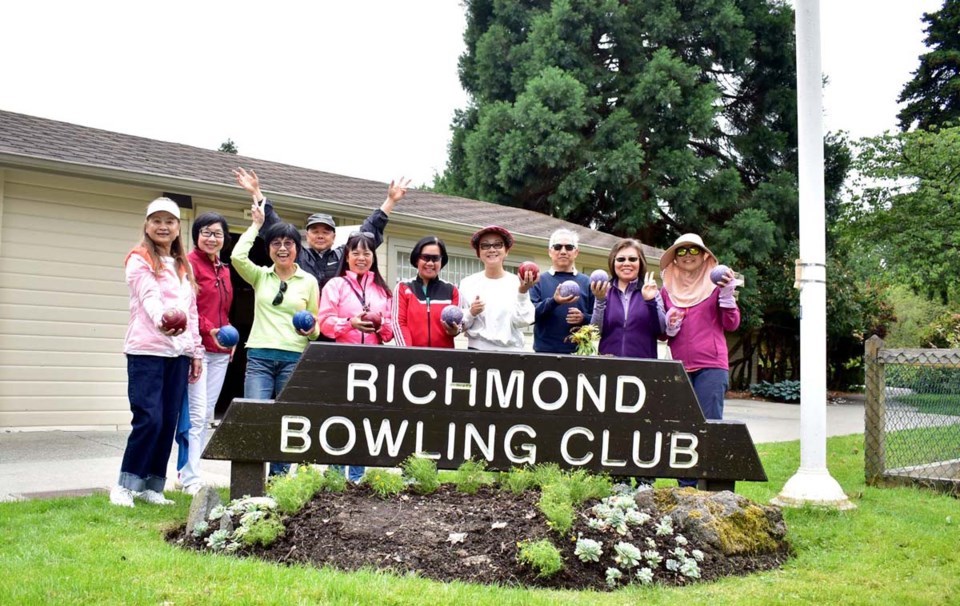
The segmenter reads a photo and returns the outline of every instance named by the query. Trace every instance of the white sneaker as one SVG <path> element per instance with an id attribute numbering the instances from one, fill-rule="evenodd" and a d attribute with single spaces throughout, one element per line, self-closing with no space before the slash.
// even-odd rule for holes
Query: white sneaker
<path id="1" fill-rule="evenodd" d="M 135 495 L 138 499 L 151 504 L 158 505 L 173 505 L 174 501 L 165 498 L 163 494 L 149 489 Z"/>
<path id="2" fill-rule="evenodd" d="M 186 494 L 191 496 L 195 496 L 204 486 L 204 482 L 197 482 L 190 485 L 183 487 L 182 491 Z"/>
<path id="3" fill-rule="evenodd" d="M 114 505 L 133 508 L 134 506 L 134 496 L 131 490 L 118 485 L 112 488 L 110 494 L 110 503 Z"/>

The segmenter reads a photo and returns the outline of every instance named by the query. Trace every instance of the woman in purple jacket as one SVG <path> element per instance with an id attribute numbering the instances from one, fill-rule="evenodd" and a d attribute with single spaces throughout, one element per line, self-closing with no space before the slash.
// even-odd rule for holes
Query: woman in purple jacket
<path id="1" fill-rule="evenodd" d="M 664 307 L 652 272 L 647 272 L 641 243 L 634 239 L 622 239 L 614 245 L 608 257 L 608 264 L 612 278 L 609 282 L 594 282 L 591 286 L 595 299 L 592 322 L 600 328 L 599 354 L 612 356 L 657 359 L 657 339 L 665 328 Z"/>
<path id="2" fill-rule="evenodd" d="M 740 313 L 734 295 L 736 284 L 733 273 L 728 269 L 715 285 L 711 280 L 711 273 L 718 265 L 717 259 L 697 234 L 684 234 L 661 257 L 664 305 L 668 311 L 666 332 L 673 359 L 683 362 L 706 419 L 722 420 L 724 399 L 729 380 L 728 350 L 724 333 L 736 330 L 740 322 Z"/>

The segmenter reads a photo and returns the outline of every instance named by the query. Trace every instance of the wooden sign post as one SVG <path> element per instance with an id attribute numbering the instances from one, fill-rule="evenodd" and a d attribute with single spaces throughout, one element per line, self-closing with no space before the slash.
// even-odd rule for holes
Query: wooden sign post
<path id="1" fill-rule="evenodd" d="M 396 466 L 414 452 L 435 459 L 438 468 L 453 469 L 469 459 L 484 460 L 490 469 L 500 470 L 546 462 L 620 476 L 696 478 L 703 490 L 733 489 L 736 480 L 765 481 L 766 477 L 748 430 L 742 421 L 705 421 L 686 373 L 679 362 L 606 357 L 586 357 L 411 348 L 378 347 L 315 343 L 308 346 L 284 390 L 275 401 L 235 399 L 203 454 L 203 458 L 232 460 L 231 497 L 263 494 L 264 461 L 379 466 Z"/>

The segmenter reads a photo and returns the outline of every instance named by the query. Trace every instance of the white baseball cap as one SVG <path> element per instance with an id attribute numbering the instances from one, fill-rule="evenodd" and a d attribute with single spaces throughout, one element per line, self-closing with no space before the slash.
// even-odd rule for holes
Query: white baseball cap
<path id="1" fill-rule="evenodd" d="M 158 197 L 149 204 L 146 211 L 146 218 L 157 212 L 165 211 L 171 214 L 179 220 L 181 217 L 180 210 L 177 204 L 171 199 L 164 197 Z"/>

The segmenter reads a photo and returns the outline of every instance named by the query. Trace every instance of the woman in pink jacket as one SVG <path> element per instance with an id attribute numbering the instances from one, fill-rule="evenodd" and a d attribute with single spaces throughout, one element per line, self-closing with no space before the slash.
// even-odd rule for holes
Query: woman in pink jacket
<path id="1" fill-rule="evenodd" d="M 379 271 L 373 235 L 358 232 L 351 234 L 346 243 L 343 257 L 336 277 L 327 282 L 322 291 L 318 317 L 321 332 L 339 343 L 378 345 L 392 340 L 394 331 L 391 315 L 391 292 Z M 365 470 L 363 466 L 350 465 L 347 478 L 354 483 L 360 482 Z M 344 472 L 343 465 L 332 465 L 333 469 Z"/>
<path id="2" fill-rule="evenodd" d="M 180 237 L 180 212 L 176 203 L 162 196 L 151 202 L 147 209 L 141 243 L 128 254 L 125 264 L 126 281 L 129 289 L 130 317 L 124 345 L 127 360 L 128 396 L 133 414 L 132 427 L 122 461 L 118 483 L 111 491 L 110 500 L 115 506 L 134 507 L 134 497 L 152 504 L 169 505 L 174 503 L 164 497 L 165 476 L 182 399 L 188 384 L 200 380 L 204 351 L 199 335 L 194 276 Z M 182 311 L 187 317 L 186 328 L 164 328 L 163 315 L 172 309 Z"/>

